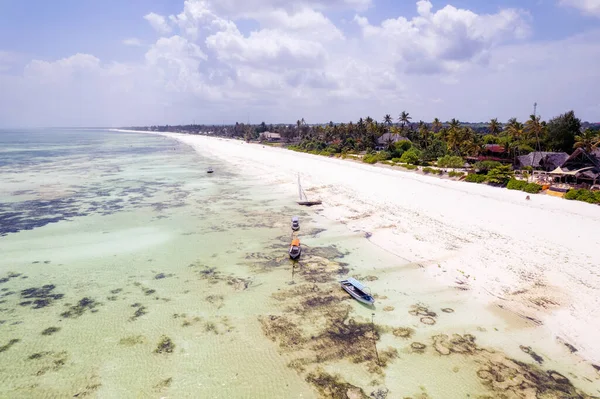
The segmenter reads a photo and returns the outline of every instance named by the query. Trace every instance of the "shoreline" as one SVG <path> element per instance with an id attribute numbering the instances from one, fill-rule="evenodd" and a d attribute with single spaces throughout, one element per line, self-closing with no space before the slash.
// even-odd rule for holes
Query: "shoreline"
<path id="1" fill-rule="evenodd" d="M 381 162 L 377 162 L 373 164 L 365 163 L 355 156 L 349 156 L 345 158 L 334 156 L 325 156 L 303 151 L 294 151 L 285 146 L 272 145 L 268 143 L 252 142 L 244 142 L 246 144 L 253 144 L 259 146 L 283 150 L 325 158 L 342 160 L 360 165 L 374 167 L 382 169 L 392 170 L 422 176 L 432 177 L 437 179 L 458 182 L 474 184 L 491 187 L 495 189 L 509 189 L 505 186 L 497 186 L 491 185 L 485 182 L 480 183 L 468 182 L 462 179 L 449 176 L 445 173 L 454 172 L 462 173 L 464 177 L 468 175 L 468 170 L 457 168 L 447 168 L 433 167 L 433 169 L 440 171 L 444 170 L 444 173 L 437 173 L 431 172 L 427 173 L 423 172 L 424 166 L 401 164 L 399 163 L 395 164 L 387 163 L 390 161 Z M 228 140 L 235 142 L 242 142 L 241 140 L 218 136 L 212 136 L 197 134 L 170 132 L 146 131 L 119 129 L 109 129 L 110 131 L 121 132 L 166 135 L 199 136 L 217 139 Z M 542 196 L 560 199 L 564 199 L 564 196 L 560 196 L 548 194 L 546 190 L 535 193 L 529 193 L 519 189 L 515 189 L 510 191 L 522 192 L 525 197 L 530 196 Z M 600 204 L 585 203 L 588 205 L 596 205 L 600 206 Z M 407 168 L 406 166 L 414 166 L 414 169 Z M 569 202 L 584 202 L 583 201 L 571 201 Z"/>
<path id="2" fill-rule="evenodd" d="M 371 243 L 405 260 L 447 286 L 469 291 L 475 300 L 509 311 L 543 326 L 556 338 L 577 348 L 579 356 L 596 364 L 600 362 L 600 345 L 595 341 L 593 331 L 600 330 L 600 276 L 594 268 L 600 261 L 600 256 L 592 250 L 600 245 L 600 240 L 594 236 L 600 217 L 596 207 L 573 201 L 557 201 L 551 196 L 533 196 L 532 201 L 524 201 L 522 192 L 497 189 L 491 186 L 474 184 L 391 168 L 374 168 L 370 165 L 291 151 L 271 146 L 254 145 L 231 139 L 173 133 L 138 131 L 129 132 L 163 135 L 188 144 L 201 154 L 209 154 L 240 168 L 241 172 L 290 186 L 291 193 L 295 191 L 295 173 L 301 172 L 303 186 L 309 197 L 322 199 L 324 206 L 313 208 L 328 219 L 345 224 L 348 229 L 359 234 L 370 233 Z"/>

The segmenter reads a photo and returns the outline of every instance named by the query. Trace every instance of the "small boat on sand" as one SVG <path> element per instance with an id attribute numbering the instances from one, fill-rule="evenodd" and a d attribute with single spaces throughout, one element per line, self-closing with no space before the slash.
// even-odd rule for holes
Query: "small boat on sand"
<path id="1" fill-rule="evenodd" d="M 308 206 L 320 205 L 322 203 L 321 200 L 309 200 L 301 186 L 300 181 L 300 176 L 298 173 L 298 180 L 299 200 L 297 202 L 299 205 Z"/>
<path id="2" fill-rule="evenodd" d="M 374 305 L 374 298 L 367 291 L 368 288 L 361 283 L 357 280 L 353 278 L 348 278 L 348 279 L 340 281 L 341 287 L 347 292 L 355 299 L 362 303 L 369 305 Z"/>
<path id="3" fill-rule="evenodd" d="M 290 246 L 289 253 L 290 258 L 295 259 L 299 258 L 301 254 L 300 240 L 296 238 L 297 239 L 293 239 Z"/>
<path id="4" fill-rule="evenodd" d="M 212 167 L 209 167 L 207 171 L 207 173 L 213 173 L 214 171 Z"/>
<path id="5" fill-rule="evenodd" d="M 299 230 L 300 227 L 299 222 L 299 218 L 297 216 L 293 216 L 295 217 L 292 217 L 291 228 L 295 231 Z"/>

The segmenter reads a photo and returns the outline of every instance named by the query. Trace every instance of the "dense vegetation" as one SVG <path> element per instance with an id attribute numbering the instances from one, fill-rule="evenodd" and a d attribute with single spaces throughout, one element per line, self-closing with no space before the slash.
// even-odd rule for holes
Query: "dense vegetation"
<path id="1" fill-rule="evenodd" d="M 524 124 L 513 117 L 506 124 L 502 124 L 495 118 L 488 123 L 486 131 L 476 130 L 472 126 L 461 124 L 456 118 L 443 124 L 438 118 L 430 123 L 420 122 L 412 124 L 410 115 L 405 111 L 398 117 L 398 123 L 394 123 L 391 115 L 386 115 L 381 123 L 369 117 L 359 119 L 357 123 L 337 124 L 330 123 L 326 125 L 308 126 L 302 120 L 297 122 L 295 130 L 284 130 L 281 137 L 285 140 L 298 139 L 298 148 L 307 151 L 326 151 L 331 154 L 349 152 L 373 151 L 383 144 L 384 149 L 393 158 L 401 158 L 405 152 L 411 152 L 404 161 L 411 163 L 427 163 L 447 156 L 458 157 L 477 157 L 487 152 L 486 144 L 496 144 L 503 149 L 502 157 L 509 161 L 520 155 L 536 150 L 572 152 L 574 148 L 581 147 L 590 150 L 600 143 L 598 132 L 600 127 L 587 124 L 588 128 L 582 133 L 582 124 L 571 110 L 546 122 L 533 115 Z M 406 137 L 408 141 L 394 142 L 390 136 L 387 142 L 378 143 L 378 139 L 386 133 L 396 134 L 402 137 Z M 454 165 L 445 167 L 459 167 Z"/>

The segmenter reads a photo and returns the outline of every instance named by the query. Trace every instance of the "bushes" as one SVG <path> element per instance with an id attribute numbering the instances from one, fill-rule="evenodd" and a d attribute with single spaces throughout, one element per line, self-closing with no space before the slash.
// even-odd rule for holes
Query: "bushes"
<path id="1" fill-rule="evenodd" d="M 385 151 L 383 151 L 376 153 L 374 152 L 370 152 L 363 156 L 362 161 L 365 163 L 370 164 L 374 164 L 378 162 L 382 162 L 387 161 L 391 159 L 391 155 L 390 153 Z"/>
<path id="2" fill-rule="evenodd" d="M 510 179 L 507 185 L 507 188 L 510 190 L 519 190 L 523 191 L 526 186 L 527 186 L 527 182 L 525 181 L 514 179 Z"/>
<path id="3" fill-rule="evenodd" d="M 367 154 L 362 158 L 362 162 L 369 164 L 374 164 L 378 162 L 378 158 L 376 154 Z"/>
<path id="4" fill-rule="evenodd" d="M 449 177 L 460 177 L 464 176 L 464 173 L 462 172 L 455 171 L 451 171 L 448 173 Z"/>
<path id="5" fill-rule="evenodd" d="M 409 170 L 417 170 L 418 168 L 418 166 L 409 164 L 403 164 L 405 165 L 400 165 L 403 167 Z"/>
<path id="6" fill-rule="evenodd" d="M 486 177 L 485 175 L 475 174 L 470 174 L 466 176 L 465 181 L 475 183 L 481 183 L 485 182 L 487 178 Z"/>
<path id="7" fill-rule="evenodd" d="M 534 183 L 530 183 L 526 185 L 523 190 L 524 191 L 528 193 L 536 194 L 540 192 L 542 190 L 542 186 L 538 184 Z"/>
<path id="8" fill-rule="evenodd" d="M 535 194 L 541 192 L 542 186 L 535 183 L 528 183 L 525 181 L 514 179 L 510 179 L 506 187 L 511 190 L 518 190 L 523 191 L 529 193 Z"/>
<path id="9" fill-rule="evenodd" d="M 400 163 L 401 161 L 401 159 L 399 158 L 392 158 L 392 159 L 391 161 L 395 163 Z"/>
<path id="10" fill-rule="evenodd" d="M 572 189 L 567 192 L 564 198 L 570 200 L 574 200 L 586 202 L 593 204 L 600 204 L 600 191 L 593 192 L 589 190 L 583 189 Z"/>
<path id="11" fill-rule="evenodd" d="M 410 150 L 408 149 L 412 148 L 412 141 L 402 140 L 394 143 L 395 150 L 398 151 L 404 152 Z"/>
<path id="12" fill-rule="evenodd" d="M 441 170 L 429 167 L 426 167 L 422 169 L 423 173 L 428 174 L 430 174 L 431 173 L 440 175 L 443 174 L 443 171 Z"/>
<path id="13" fill-rule="evenodd" d="M 464 165 L 464 161 L 461 157 L 457 156 L 453 156 L 448 155 L 441 157 L 440 157 L 437 162 L 437 163 L 439 167 L 450 168 L 462 168 Z"/>
<path id="14" fill-rule="evenodd" d="M 420 156 L 420 152 L 416 149 L 414 148 L 410 148 L 410 149 L 404 152 L 400 158 L 401 162 L 415 165 L 416 164 L 418 163 Z"/>
<path id="15" fill-rule="evenodd" d="M 390 153 L 386 151 L 382 151 L 377 154 L 377 160 L 379 161 L 383 161 L 390 160 L 392 157 Z"/>

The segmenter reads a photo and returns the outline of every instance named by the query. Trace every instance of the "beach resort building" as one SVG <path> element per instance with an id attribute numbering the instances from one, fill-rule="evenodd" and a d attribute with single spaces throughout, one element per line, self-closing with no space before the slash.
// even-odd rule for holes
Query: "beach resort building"
<path id="1" fill-rule="evenodd" d="M 531 167 L 535 169 L 541 169 L 547 171 L 553 170 L 562 165 L 569 158 L 569 154 L 562 152 L 532 152 L 526 155 L 519 156 L 517 157 L 516 168 L 522 169 L 526 167 Z"/>
<path id="2" fill-rule="evenodd" d="M 597 149 L 591 152 L 588 152 L 581 148 L 578 148 L 559 166 L 548 173 L 555 177 L 559 177 L 563 181 L 570 181 L 588 186 L 593 186 L 600 182 L 600 149 Z"/>
<path id="3" fill-rule="evenodd" d="M 276 142 L 281 141 L 281 134 L 277 133 L 269 132 L 268 131 L 260 134 L 260 140 L 263 141 Z"/>

